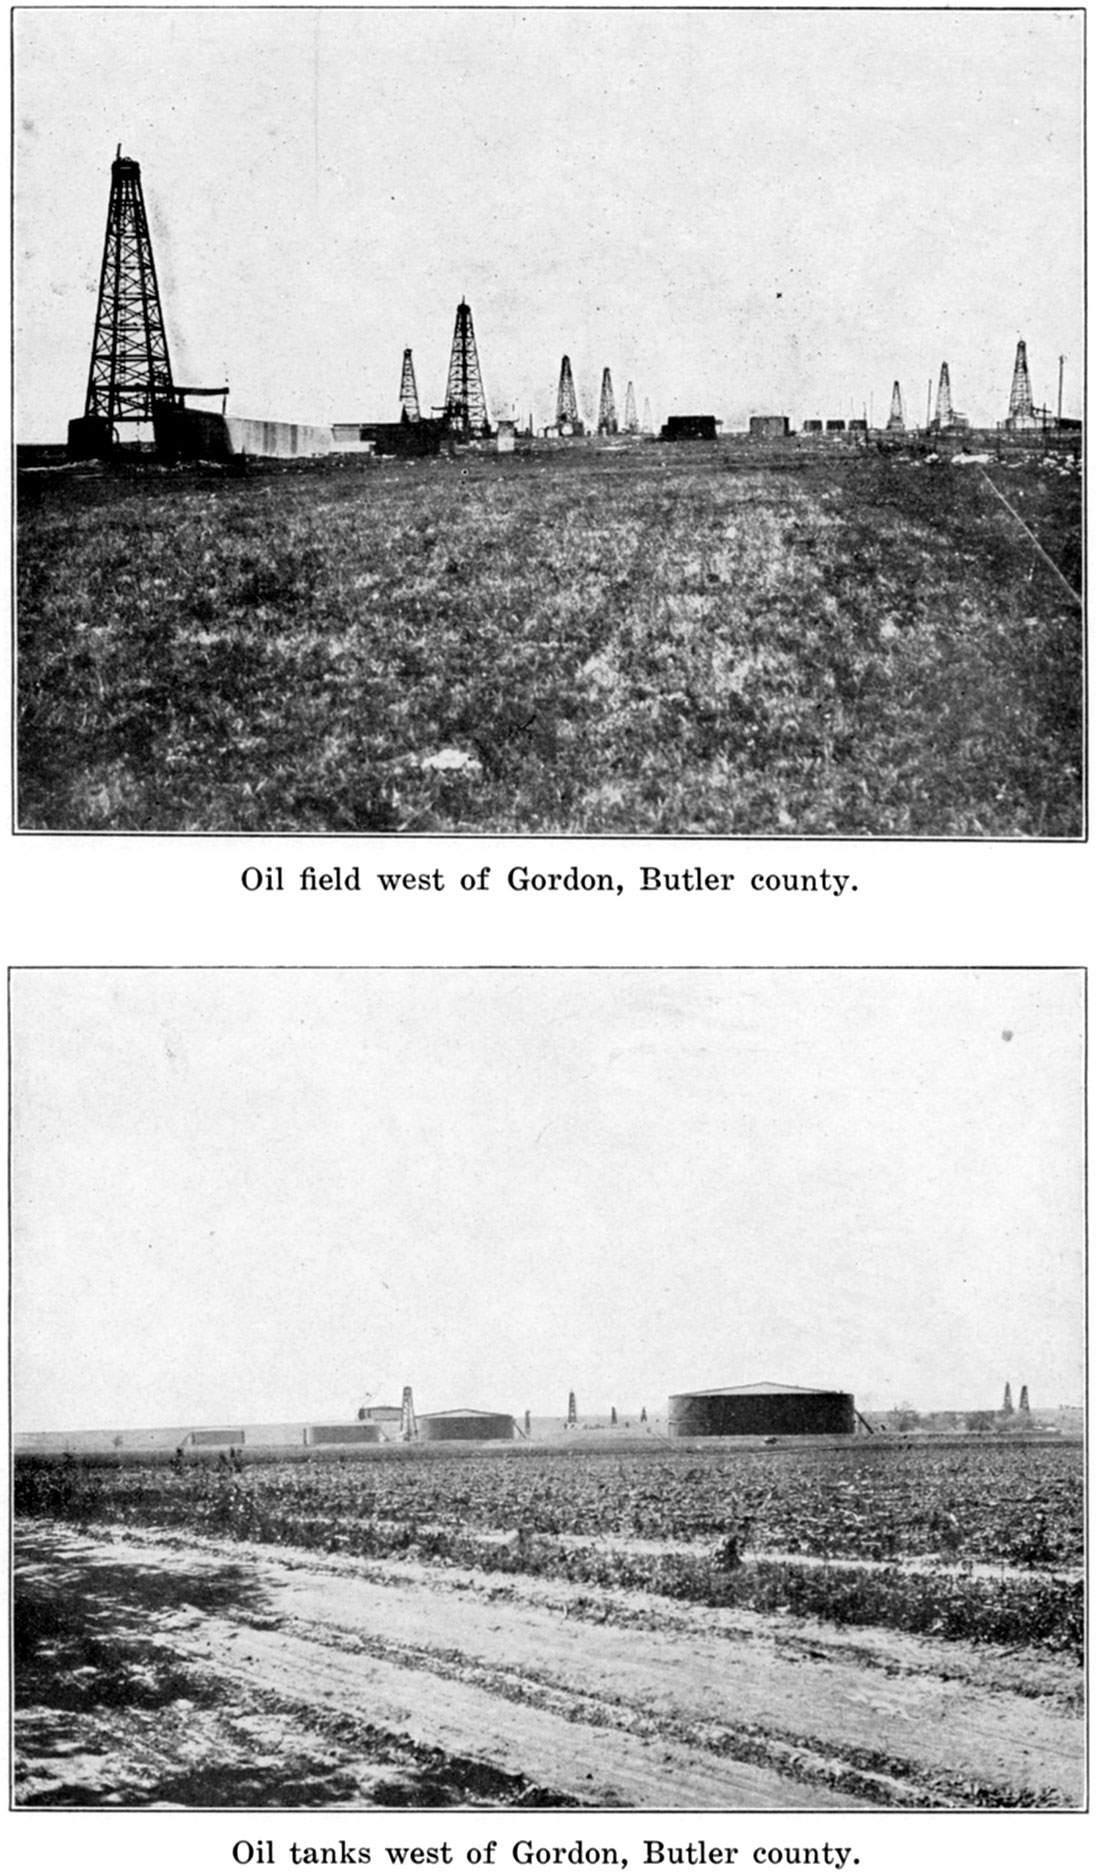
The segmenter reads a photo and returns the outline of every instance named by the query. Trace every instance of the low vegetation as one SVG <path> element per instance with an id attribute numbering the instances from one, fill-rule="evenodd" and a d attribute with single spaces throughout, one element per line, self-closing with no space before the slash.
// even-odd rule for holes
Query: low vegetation
<path id="1" fill-rule="evenodd" d="M 238 1470 L 221 1459 L 190 1457 L 154 1465 L 22 1457 L 16 1465 L 15 1505 L 23 1515 L 161 1527 L 373 1559 L 386 1557 L 564 1579 L 579 1585 L 647 1590 L 678 1600 L 934 1634 L 945 1638 L 1045 1648 L 1080 1659 L 1083 1647 L 1081 1451 L 1046 1447 L 912 1449 L 890 1447 L 669 1456 L 656 1449 L 626 1454 L 528 1451 L 464 1454 L 366 1451 L 347 1461 L 330 1456 L 294 1465 L 261 1459 Z"/>
<path id="2" fill-rule="evenodd" d="M 866 455 L 759 458 L 728 448 L 650 446 L 391 464 L 316 464 L 223 477 L 192 471 L 28 471 L 21 476 L 18 554 L 19 821 L 25 828 L 278 831 L 459 831 L 763 835 L 1076 836 L 1081 830 L 1081 613 L 973 467 Z M 1080 585 L 1080 487 L 1075 474 L 1039 462 L 988 469 L 1074 586 Z"/>

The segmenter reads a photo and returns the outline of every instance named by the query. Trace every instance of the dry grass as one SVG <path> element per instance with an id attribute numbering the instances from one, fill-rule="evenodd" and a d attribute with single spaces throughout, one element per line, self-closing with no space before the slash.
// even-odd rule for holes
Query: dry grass
<path id="1" fill-rule="evenodd" d="M 264 471 L 237 480 L 193 473 L 81 476 L 48 470 L 23 477 L 19 537 L 19 818 L 26 828 L 276 831 L 446 831 L 1075 837 L 1081 831 L 1081 616 L 971 471 L 859 456 L 758 459 L 723 448 L 642 448 Z M 1079 577 L 1079 484 L 1029 466 L 998 478 L 1071 578 Z M 469 758 L 450 769 L 424 765 L 445 749 Z"/>

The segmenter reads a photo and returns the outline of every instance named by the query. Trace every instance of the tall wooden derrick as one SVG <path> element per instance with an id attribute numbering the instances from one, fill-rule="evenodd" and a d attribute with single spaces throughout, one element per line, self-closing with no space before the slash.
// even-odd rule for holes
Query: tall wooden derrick
<path id="1" fill-rule="evenodd" d="M 118 425 L 152 422 L 154 403 L 171 402 L 175 392 L 138 161 L 122 157 L 120 145 L 111 168 L 111 183 L 91 360 L 83 419 L 75 419 L 69 426 L 70 453 L 96 454 L 112 447 Z"/>
<path id="2" fill-rule="evenodd" d="M 937 431 L 963 431 L 969 428 L 968 418 L 953 407 L 948 366 L 945 360 L 941 366 L 935 415 L 932 421 L 932 430 Z"/>
<path id="3" fill-rule="evenodd" d="M 1010 428 L 1030 428 L 1036 424 L 1036 415 L 1032 393 L 1025 340 L 1021 339 L 1017 343 L 1007 423 Z"/>
<path id="4" fill-rule="evenodd" d="M 653 425 L 651 403 L 648 397 L 644 401 L 642 424 L 642 430 L 645 435 L 652 435 L 653 431 Z"/>
<path id="5" fill-rule="evenodd" d="M 554 423 L 563 434 L 582 435 L 584 431 L 579 414 L 571 364 L 569 355 L 563 355 L 559 379 Z"/>
<path id="6" fill-rule="evenodd" d="M 454 433 L 462 437 L 489 436 L 490 428 L 474 332 L 471 309 L 463 298 L 458 305 L 444 404 L 446 425 Z"/>
<path id="7" fill-rule="evenodd" d="M 184 387 L 174 383 L 138 161 L 122 157 L 120 144 L 111 168 L 111 183 L 92 352 L 83 417 L 69 422 L 68 453 L 75 458 L 108 454 L 117 443 L 119 425 L 159 424 L 175 410 L 182 411 L 186 395 L 226 397 L 227 387 Z"/>
<path id="8" fill-rule="evenodd" d="M 400 400 L 401 422 L 419 423 L 421 416 L 411 348 L 406 348 L 404 352 L 401 379 Z"/>
<path id="9" fill-rule="evenodd" d="M 624 412 L 624 433 L 631 435 L 638 435 L 639 427 L 633 382 L 629 380 L 626 393 Z"/>
<path id="10" fill-rule="evenodd" d="M 597 430 L 598 434 L 604 436 L 611 436 L 618 434 L 618 423 L 611 377 L 610 368 L 605 366 L 602 379 Z"/>
<path id="11" fill-rule="evenodd" d="M 887 431 L 904 431 L 905 427 L 899 381 L 894 381 L 890 411 L 887 426 Z"/>

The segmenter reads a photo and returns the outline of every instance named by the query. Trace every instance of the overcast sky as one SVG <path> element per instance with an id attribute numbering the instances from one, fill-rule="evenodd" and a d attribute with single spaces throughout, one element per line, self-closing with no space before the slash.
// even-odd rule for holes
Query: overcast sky
<path id="1" fill-rule="evenodd" d="M 397 416 L 402 349 L 413 348 L 423 409 L 442 403 L 456 303 L 470 299 L 491 410 L 551 418 L 561 354 L 570 352 L 582 400 L 594 416 L 602 367 L 610 365 L 621 411 L 628 379 L 660 420 L 671 410 L 711 411 L 741 428 L 751 411 L 884 419 L 898 377 L 911 421 L 925 420 L 928 381 L 949 360 L 955 405 L 979 423 L 1006 416 L 1016 339 L 1027 338 L 1036 398 L 1056 404 L 1059 354 L 1066 354 L 1065 412 L 1080 414 L 1082 370 L 1081 13 L 1059 12 L 160 10 L 20 9 L 15 13 L 17 433 L 23 441 L 57 440 L 83 407 L 115 145 L 141 163 L 175 375 L 183 383 L 230 383 L 237 414 L 325 422 Z"/>
<path id="2" fill-rule="evenodd" d="M 345 1417 L 412 1384 L 418 1409 L 470 1407 L 563 1415 L 571 1387 L 583 1412 L 663 1411 L 670 1391 L 764 1380 L 854 1391 L 860 1405 L 999 1406 L 1006 1378 L 1040 1406 L 1080 1400 L 1082 1323 L 1081 978 L 1074 972 L 495 970 L 18 971 L 13 975 L 14 1417 L 17 1430 Z"/>

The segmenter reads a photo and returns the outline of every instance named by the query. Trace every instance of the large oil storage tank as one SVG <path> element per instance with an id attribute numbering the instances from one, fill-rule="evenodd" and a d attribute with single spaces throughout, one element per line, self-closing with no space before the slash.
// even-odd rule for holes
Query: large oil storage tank
<path id="1" fill-rule="evenodd" d="M 855 1430 L 854 1396 L 846 1393 L 764 1382 L 674 1395 L 669 1398 L 669 1432 L 674 1436 L 697 1436 L 852 1435 Z"/>
<path id="2" fill-rule="evenodd" d="M 314 1424 L 306 1426 L 304 1430 L 304 1443 L 311 1446 L 380 1443 L 383 1437 L 380 1425 L 370 1422 L 357 1421 L 352 1423 Z"/>
<path id="3" fill-rule="evenodd" d="M 513 1415 L 479 1410 L 460 1409 L 419 1416 L 419 1436 L 422 1441 L 465 1440 L 470 1441 L 511 1440 L 514 1432 Z"/>

